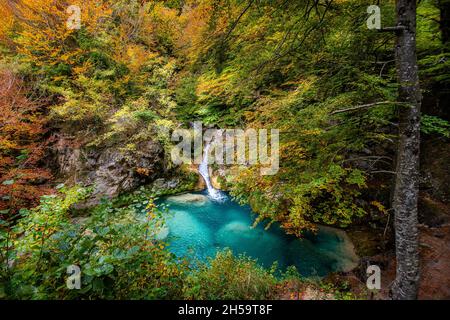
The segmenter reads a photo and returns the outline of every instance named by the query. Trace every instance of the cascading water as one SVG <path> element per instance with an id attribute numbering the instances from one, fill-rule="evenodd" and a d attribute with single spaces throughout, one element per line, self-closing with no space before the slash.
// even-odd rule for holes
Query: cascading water
<path id="1" fill-rule="evenodd" d="M 202 162 L 199 166 L 199 172 L 202 176 L 206 184 L 208 192 L 209 197 L 214 200 L 218 201 L 222 201 L 226 199 L 226 196 L 212 186 L 210 179 L 208 163 L 209 154 L 209 150 L 211 145 L 209 142 L 205 147 Z"/>

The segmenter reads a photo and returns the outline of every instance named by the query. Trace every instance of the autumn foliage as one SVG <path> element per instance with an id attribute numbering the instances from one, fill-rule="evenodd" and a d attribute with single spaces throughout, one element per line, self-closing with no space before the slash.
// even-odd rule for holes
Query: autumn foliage
<path id="1" fill-rule="evenodd" d="M 50 191 L 44 184 L 51 176 L 48 170 L 41 168 L 41 161 L 44 155 L 45 144 L 43 139 L 45 120 L 36 101 L 26 95 L 26 88 L 23 81 L 11 71 L 0 70 L 0 198 L 0 210 L 2 217 L 13 214 L 20 208 L 36 204 L 40 196 Z"/>

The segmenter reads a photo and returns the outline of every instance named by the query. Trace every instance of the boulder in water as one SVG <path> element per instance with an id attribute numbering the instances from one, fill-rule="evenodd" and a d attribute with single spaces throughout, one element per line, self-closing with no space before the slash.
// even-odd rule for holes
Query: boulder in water
<path id="1" fill-rule="evenodd" d="M 333 236 L 339 239 L 339 241 L 332 241 L 334 247 L 329 250 L 324 250 L 323 254 L 325 254 L 336 261 L 335 265 L 336 271 L 344 272 L 348 272 L 352 270 L 357 266 L 359 262 L 359 258 L 357 255 L 353 244 L 345 231 L 338 229 L 326 226 L 319 226 L 320 232 L 329 236 Z"/>
<path id="2" fill-rule="evenodd" d="M 166 201 L 177 203 L 185 203 L 202 205 L 206 203 L 208 199 L 205 195 L 188 193 L 187 194 L 183 194 L 175 196 L 168 197 Z"/>

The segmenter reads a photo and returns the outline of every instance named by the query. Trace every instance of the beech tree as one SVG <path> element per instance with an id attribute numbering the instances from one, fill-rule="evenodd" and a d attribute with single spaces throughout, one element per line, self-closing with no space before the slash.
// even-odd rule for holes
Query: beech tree
<path id="1" fill-rule="evenodd" d="M 398 101 L 403 104 L 399 109 L 399 142 L 397 154 L 397 162 L 395 186 L 393 204 L 395 215 L 396 267 L 396 277 L 392 289 L 393 299 L 416 299 L 419 281 L 418 225 L 418 196 L 420 133 L 420 118 L 421 96 L 419 83 L 416 50 L 416 0 L 397 0 L 397 25 L 394 30 L 397 34 L 396 55 L 397 76 L 399 84 Z"/>

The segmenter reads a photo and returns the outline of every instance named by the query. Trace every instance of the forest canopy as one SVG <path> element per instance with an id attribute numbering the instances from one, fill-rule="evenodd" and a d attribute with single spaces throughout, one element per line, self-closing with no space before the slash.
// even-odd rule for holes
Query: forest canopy
<path id="1" fill-rule="evenodd" d="M 287 233 L 299 236 L 321 224 L 342 227 L 367 220 L 384 226 L 390 214 L 391 191 L 398 131 L 398 90 L 395 66 L 395 33 L 367 29 L 367 7 L 373 4 L 373 0 L 169 0 L 165 1 L 135 0 L 1 0 L 0 51 L 0 70 L 0 217 L 2 221 L 15 224 L 19 219 L 17 234 L 26 233 L 18 244 L 34 246 L 34 231 L 38 234 L 43 212 L 56 211 L 53 229 L 41 237 L 50 239 L 48 252 L 56 251 L 60 243 L 50 235 L 59 234 L 69 242 L 74 241 L 64 230 L 68 221 L 69 208 L 86 196 L 80 189 L 58 189 L 48 164 L 52 162 L 50 148 L 58 133 L 70 136 L 82 147 L 98 149 L 114 146 L 124 152 L 137 151 L 141 142 L 155 139 L 162 144 L 166 154 L 172 143 L 164 134 L 166 129 L 187 128 L 196 120 L 215 128 L 280 129 L 280 170 L 273 176 L 262 176 L 258 167 L 234 167 L 223 179 L 223 185 L 241 204 L 249 204 L 257 216 L 257 222 L 278 222 Z M 439 6 L 432 0 L 419 1 L 417 12 L 417 50 L 421 84 L 425 96 L 435 96 L 450 84 L 450 58 L 448 36 L 443 35 Z M 173 297 L 183 293 L 183 283 L 171 283 L 172 292 L 163 292 L 163 283 L 182 273 L 161 247 L 144 248 L 132 243 L 147 254 L 122 253 L 136 266 L 146 259 L 160 261 L 155 264 L 143 263 L 143 268 L 161 273 L 159 280 L 142 276 L 139 281 L 155 281 L 157 289 L 149 295 L 139 287 L 133 288 L 136 297 Z M 87 225 L 97 219 L 106 230 L 109 218 L 117 229 L 129 228 L 132 235 L 146 230 L 144 226 L 131 227 L 125 222 L 129 217 L 128 207 L 111 209 L 107 206 L 96 208 Z M 449 138 L 448 111 L 428 107 L 424 112 L 421 129 L 424 134 Z M 395 1 L 377 1 L 382 14 L 382 27 L 395 26 Z M 108 230 L 94 232 L 94 236 L 106 240 L 102 253 L 110 255 L 116 243 L 107 242 Z M 80 25 L 74 29 L 67 26 L 75 11 L 67 11 L 68 6 L 80 7 Z M 28 263 L 45 269 L 40 252 L 32 252 Z M 92 279 L 105 277 L 109 270 L 92 265 Z M 84 239 L 77 249 L 83 256 L 94 244 Z M 209 295 L 184 288 L 186 297 Z M 93 283 L 94 296 L 110 298 Z M 254 263 L 244 260 L 239 267 L 247 272 Z M 266 282 L 274 281 L 271 275 L 258 270 Z M 119 260 L 108 263 L 120 265 L 120 272 L 128 272 Z M 116 238 L 117 246 L 122 246 L 130 239 Z M 74 227 L 73 234 L 82 234 L 83 230 Z M 235 259 L 224 253 L 218 259 Z M 119 214 L 111 219 L 111 210 L 118 210 Z M 266 291 L 262 292 L 249 293 L 261 298 Z M 56 261 L 48 268 L 62 268 Z M 117 295 L 125 295 L 120 283 Z M 200 278 L 207 277 L 209 272 L 206 268 Z"/>
<path id="2" fill-rule="evenodd" d="M 56 126 L 81 137 L 81 130 L 97 138 L 88 139 L 91 146 L 123 142 L 130 147 L 154 134 L 161 125 L 172 127 L 195 120 L 220 127 L 277 128 L 281 130 L 281 171 L 273 177 L 260 177 L 255 169 L 243 170 L 231 188 L 232 194 L 243 202 L 251 203 L 262 219 L 279 220 L 288 231 L 296 234 L 318 222 L 343 226 L 368 213 L 385 214 L 386 199 L 381 185 L 369 191 L 367 180 L 375 179 L 378 171 L 386 171 L 393 159 L 377 159 L 369 150 L 380 148 L 390 150 L 395 136 L 395 109 L 396 86 L 392 52 L 394 37 L 390 34 L 368 30 L 366 25 L 368 1 L 234 1 L 190 0 L 186 1 L 83 1 L 80 29 L 67 29 L 67 4 L 63 1 L 6 1 L 2 6 L 4 21 L 0 36 L 6 64 L 13 64 L 20 74 L 30 78 L 36 91 L 52 100 L 46 107 L 47 118 Z M 445 71 L 447 63 L 431 64 L 444 55 L 439 35 L 438 10 L 431 1 L 422 1 L 417 11 L 428 18 L 419 20 L 418 48 L 423 50 L 421 63 L 429 66 L 423 78 L 431 85 L 445 85 L 448 81 Z M 386 1 L 381 6 L 383 25 L 394 25 L 394 2 Z M 432 118 L 425 118 L 425 130 L 448 132 L 448 123 Z M 388 102 L 375 107 L 343 113 L 335 112 L 350 107 L 377 102 Z M 357 162 L 361 157 L 370 162 L 362 167 Z M 441 75 L 436 76 L 436 67 Z"/>

